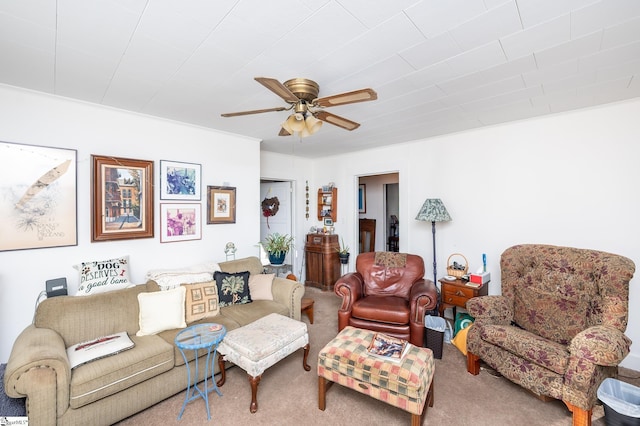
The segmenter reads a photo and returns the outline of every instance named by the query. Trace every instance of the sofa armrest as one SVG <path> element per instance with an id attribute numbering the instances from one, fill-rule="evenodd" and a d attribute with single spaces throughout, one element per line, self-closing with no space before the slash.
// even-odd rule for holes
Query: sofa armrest
<path id="1" fill-rule="evenodd" d="M 630 350 L 631 340 L 620 331 L 610 326 L 602 325 L 597 325 L 584 330 L 576 335 L 572 340 L 569 346 L 569 351 L 571 355 L 581 359 L 585 359 L 597 365 L 606 366 L 616 366 L 626 357 Z"/>
<path id="2" fill-rule="evenodd" d="M 40 328 L 30 325 L 18 336 L 14 344 L 5 370 L 4 383 L 5 392 L 11 397 L 17 398 L 26 397 L 28 410 L 29 422 L 36 425 L 41 424 L 56 424 L 57 414 L 62 413 L 69 407 L 69 393 L 71 372 L 63 339 L 55 331 L 45 328 Z"/>
<path id="3" fill-rule="evenodd" d="M 274 277 L 272 288 L 272 293 L 274 301 L 278 302 L 288 307 L 289 311 L 289 317 L 296 320 L 301 320 L 301 300 L 304 294 L 304 286 L 299 282 L 279 277 Z"/>
<path id="4" fill-rule="evenodd" d="M 480 296 L 468 300 L 466 304 L 466 309 L 476 322 L 477 321 L 484 322 L 489 324 L 506 325 L 510 325 L 513 319 L 513 312 L 507 300 L 504 296 Z"/>
<path id="5" fill-rule="evenodd" d="M 436 309 L 438 304 L 438 293 L 436 288 L 432 281 L 423 279 L 416 281 L 411 288 L 410 295 L 409 295 L 411 314 L 410 323 L 423 325 L 426 311 L 428 311 Z"/>

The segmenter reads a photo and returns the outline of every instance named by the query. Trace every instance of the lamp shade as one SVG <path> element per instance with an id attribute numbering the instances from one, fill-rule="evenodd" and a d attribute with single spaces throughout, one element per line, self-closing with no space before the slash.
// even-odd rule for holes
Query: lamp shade
<path id="1" fill-rule="evenodd" d="M 420 221 L 439 222 L 447 221 L 451 221 L 451 218 L 446 208 L 440 199 L 426 199 L 417 215 L 415 219 Z"/>
<path id="2" fill-rule="evenodd" d="M 323 122 L 315 118 L 313 115 L 309 114 L 306 118 L 306 126 L 309 132 L 309 134 L 313 134 L 317 132 L 321 127 L 323 123 Z"/>
<path id="3" fill-rule="evenodd" d="M 293 131 L 295 131 L 299 132 L 303 130 L 305 126 L 304 115 L 301 113 L 294 113 L 289 117 L 287 121 L 290 127 Z"/>

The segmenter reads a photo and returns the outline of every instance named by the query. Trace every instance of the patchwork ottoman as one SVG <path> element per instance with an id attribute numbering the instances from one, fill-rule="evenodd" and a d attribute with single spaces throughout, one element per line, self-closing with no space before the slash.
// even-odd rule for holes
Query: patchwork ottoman
<path id="1" fill-rule="evenodd" d="M 411 345 L 400 362 L 394 362 L 370 355 L 367 349 L 376 332 L 347 326 L 320 351 L 318 358 L 318 375 L 319 409 L 324 411 L 326 407 L 326 391 L 334 382 L 404 410 L 412 414 L 411 426 L 420 426 L 426 401 L 433 407 L 433 385 L 434 363 L 433 355 L 430 349 Z"/>
<path id="2" fill-rule="evenodd" d="M 226 380 L 224 360 L 230 361 L 247 372 L 251 386 L 252 398 L 249 412 L 254 413 L 258 410 L 257 397 L 257 388 L 262 375 L 265 370 L 300 348 L 304 348 L 303 367 L 307 372 L 311 369 L 307 362 L 309 350 L 309 341 L 306 323 L 292 319 L 282 315 L 273 313 L 266 316 L 247 325 L 228 332 L 218 347 L 218 359 L 221 377 L 217 385 L 222 386 Z"/>

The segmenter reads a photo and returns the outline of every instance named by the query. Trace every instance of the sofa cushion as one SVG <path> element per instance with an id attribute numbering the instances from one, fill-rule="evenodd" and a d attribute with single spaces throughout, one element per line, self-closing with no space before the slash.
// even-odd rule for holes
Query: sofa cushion
<path id="1" fill-rule="evenodd" d="M 185 311 L 185 319 L 187 324 L 207 318 L 215 317 L 219 312 L 219 301 L 217 287 L 214 281 L 191 284 L 181 284 L 186 288 Z"/>
<path id="2" fill-rule="evenodd" d="M 129 256 L 120 256 L 122 257 L 100 261 L 92 261 L 82 262 L 73 266 L 79 273 L 79 285 L 77 291 L 76 296 L 83 296 L 127 288 L 133 285 L 130 281 L 129 276 Z"/>
<path id="3" fill-rule="evenodd" d="M 521 358 L 561 375 L 565 373 L 568 364 L 569 354 L 567 347 L 536 335 L 530 332 L 514 326 L 492 325 L 480 323 L 475 323 L 474 326 L 480 330 L 480 334 L 483 340 L 499 347 Z"/>
<path id="4" fill-rule="evenodd" d="M 232 305 L 221 308 L 220 313 L 221 315 L 234 321 L 243 326 L 272 313 L 277 313 L 285 316 L 289 316 L 288 308 L 278 302 L 265 300 L 259 300 L 247 305 Z"/>
<path id="5" fill-rule="evenodd" d="M 139 320 L 140 328 L 136 335 L 141 336 L 155 334 L 162 331 L 177 328 L 186 328 L 185 315 L 185 299 L 186 289 L 181 286 L 174 289 L 157 292 L 142 293 L 138 294 L 139 310 L 140 308 Z"/>
<path id="6" fill-rule="evenodd" d="M 220 307 L 223 307 L 235 304 L 244 304 L 252 302 L 248 285 L 250 273 L 248 271 L 233 273 L 229 273 L 216 271 L 214 274 L 214 279 L 218 288 L 219 303 Z"/>
<path id="7" fill-rule="evenodd" d="M 174 352 L 173 347 L 158 336 L 130 336 L 135 344 L 134 348 L 110 357 L 101 359 L 79 366 L 72 371 L 70 389 L 70 408 L 78 408 L 120 391 L 174 368 Z"/>
<path id="8" fill-rule="evenodd" d="M 185 364 L 184 358 L 180 351 L 175 344 L 175 337 L 182 329 L 173 329 L 161 332 L 156 335 L 160 337 L 174 348 L 175 366 L 180 366 Z M 241 325 L 232 319 L 218 314 L 217 316 L 197 321 L 190 325 L 205 323 L 215 323 L 223 325 L 228 332 L 241 326 Z M 189 363 L 195 359 L 195 351 L 189 350 L 184 353 Z M 206 356 L 207 352 L 207 349 L 202 349 L 198 351 L 199 356 Z"/>

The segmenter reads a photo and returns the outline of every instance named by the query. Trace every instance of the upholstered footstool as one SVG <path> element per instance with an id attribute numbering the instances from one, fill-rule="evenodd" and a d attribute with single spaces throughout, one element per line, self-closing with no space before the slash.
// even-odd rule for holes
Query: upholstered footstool
<path id="1" fill-rule="evenodd" d="M 382 359 L 369 354 L 367 349 L 376 332 L 347 326 L 318 353 L 318 375 L 319 409 L 324 411 L 326 407 L 326 391 L 334 382 L 404 410 L 412 414 L 411 426 L 420 426 L 426 402 L 433 406 L 434 397 L 433 392 L 434 359 L 431 349 L 411 345 L 399 363 Z"/>
<path id="2" fill-rule="evenodd" d="M 218 347 L 218 359 L 221 375 L 217 385 L 222 386 L 226 380 L 224 360 L 230 361 L 247 372 L 251 387 L 252 397 L 250 407 L 251 414 L 258 410 L 257 397 L 257 388 L 262 375 L 265 370 L 300 348 L 304 348 L 303 367 L 307 372 L 311 369 L 307 362 L 309 350 L 309 341 L 306 323 L 273 313 L 242 327 L 229 331 Z"/>

